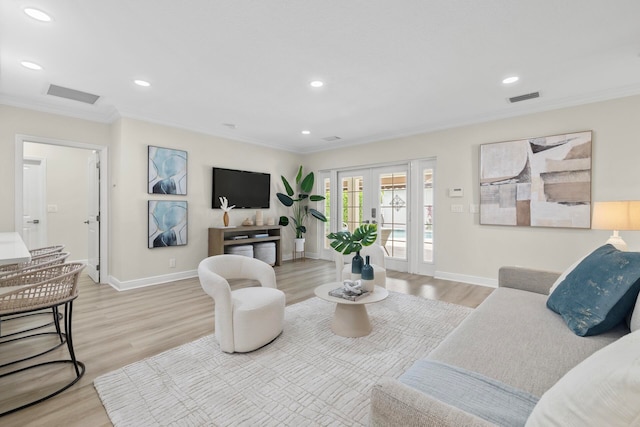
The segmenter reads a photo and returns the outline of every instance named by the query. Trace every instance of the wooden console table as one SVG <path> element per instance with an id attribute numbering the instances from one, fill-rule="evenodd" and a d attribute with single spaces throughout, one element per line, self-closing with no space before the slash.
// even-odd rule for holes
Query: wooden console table
<path id="1" fill-rule="evenodd" d="M 226 246 L 243 245 L 271 241 L 275 243 L 276 257 L 275 265 L 280 266 L 282 261 L 281 248 L 281 225 L 275 225 L 271 226 L 266 225 L 262 226 L 217 227 L 208 229 L 208 256 L 224 254 L 224 250 Z M 251 235 L 258 234 L 266 234 L 269 236 L 252 238 Z M 234 240 L 233 236 L 250 236 L 248 238 Z"/>

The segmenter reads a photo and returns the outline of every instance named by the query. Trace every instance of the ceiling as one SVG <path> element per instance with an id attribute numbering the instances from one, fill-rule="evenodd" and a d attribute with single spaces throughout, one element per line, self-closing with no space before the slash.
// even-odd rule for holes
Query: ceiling
<path id="1" fill-rule="evenodd" d="M 136 118 L 218 136 L 303 153 L 385 139 L 640 93 L 640 0 L 518 0 L 191 0 L 186 2 L 173 0 L 4 0 L 0 2 L 0 103 L 109 122 L 121 117 Z M 101 96 L 94 105 L 47 95 L 50 83 Z M 48 23 L 38 22 L 22 12 L 27 5 L 49 13 L 54 20 Z M 541 97 L 513 104 L 507 98 L 539 91 Z M 43 66 L 41 71 L 28 70 L 19 64 L 25 59 Z M 501 80 L 516 74 L 521 80 L 506 86 Z M 152 83 L 150 87 L 139 87 L 132 82 L 138 78 Z M 321 79 L 326 85 L 314 89 L 308 83 Z M 328 143 L 325 138 L 335 136 L 342 139 Z"/>

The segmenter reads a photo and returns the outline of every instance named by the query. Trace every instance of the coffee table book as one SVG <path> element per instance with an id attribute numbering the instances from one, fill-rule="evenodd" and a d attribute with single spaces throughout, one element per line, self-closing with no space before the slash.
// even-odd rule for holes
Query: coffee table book
<path id="1" fill-rule="evenodd" d="M 351 301 L 356 301 L 369 295 L 371 293 L 367 291 L 366 291 L 359 295 L 348 294 L 343 287 L 339 287 L 328 292 L 329 296 L 340 298 Z"/>

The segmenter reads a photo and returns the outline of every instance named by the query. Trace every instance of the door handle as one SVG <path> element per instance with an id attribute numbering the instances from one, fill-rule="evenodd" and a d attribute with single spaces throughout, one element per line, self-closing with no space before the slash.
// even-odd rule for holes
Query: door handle
<path id="1" fill-rule="evenodd" d="M 35 219 L 31 221 L 27 221 L 27 223 L 39 224 L 40 221 L 37 219 Z"/>
<path id="2" fill-rule="evenodd" d="M 89 224 L 90 222 L 91 221 L 88 220 L 84 221 L 84 224 Z"/>

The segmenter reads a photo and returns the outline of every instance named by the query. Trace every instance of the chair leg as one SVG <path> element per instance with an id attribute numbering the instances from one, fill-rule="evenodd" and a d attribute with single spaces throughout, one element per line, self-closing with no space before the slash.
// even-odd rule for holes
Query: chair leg
<path id="1" fill-rule="evenodd" d="M 80 376 L 80 371 L 77 359 L 76 358 L 73 346 L 72 333 L 72 314 L 73 300 L 65 303 L 65 330 L 67 345 L 71 359 L 75 369 L 77 376 Z"/>
<path id="2" fill-rule="evenodd" d="M 69 388 L 79 381 L 84 374 L 86 369 L 84 363 L 77 360 L 73 347 L 72 338 L 72 306 L 73 301 L 65 302 L 65 332 L 67 345 L 71 359 L 67 360 L 63 359 L 59 360 L 46 361 L 41 363 L 25 367 L 6 373 L 0 374 L 0 378 L 2 378 L 28 370 L 48 365 L 72 363 L 75 369 L 76 375 L 72 380 L 56 390 L 45 396 L 1 413 L 0 417 L 7 415 L 37 404 L 57 395 L 61 393 Z"/>
<path id="3" fill-rule="evenodd" d="M 54 322 L 57 334 L 58 334 L 60 341 L 61 344 L 64 343 L 63 336 L 61 331 L 59 319 L 60 319 L 58 307 L 57 306 L 52 308 Z"/>

